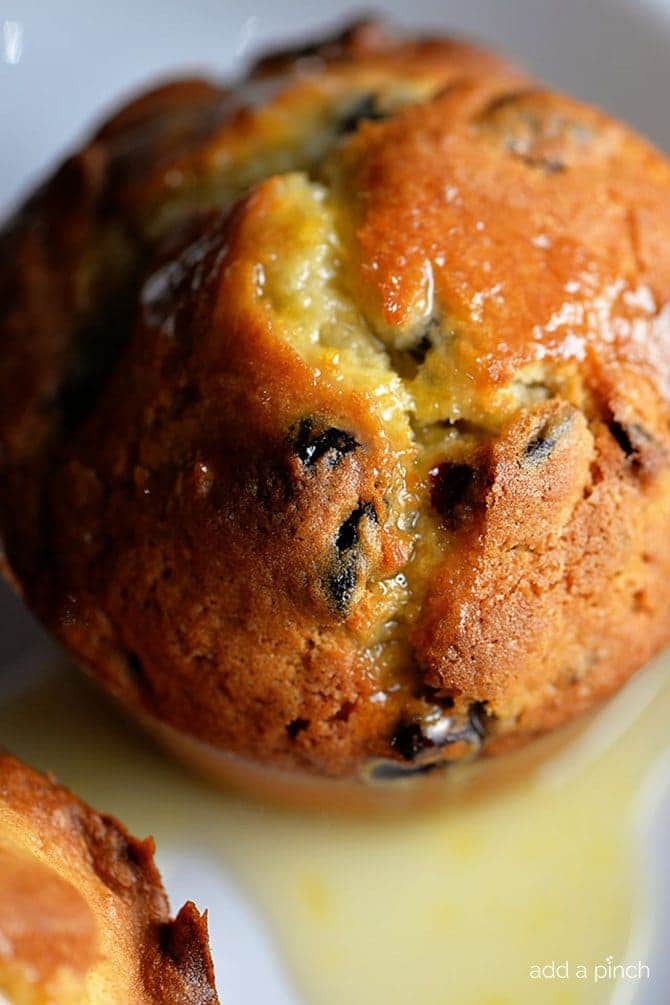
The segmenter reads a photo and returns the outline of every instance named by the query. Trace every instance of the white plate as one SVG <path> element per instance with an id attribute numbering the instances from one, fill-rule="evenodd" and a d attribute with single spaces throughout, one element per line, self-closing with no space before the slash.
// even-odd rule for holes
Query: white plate
<path id="1" fill-rule="evenodd" d="M 204 69 L 219 75 L 237 67 L 252 51 L 296 35 L 303 36 L 356 12 L 356 4 L 306 5 L 275 0 L 256 0 L 253 7 L 231 0 L 116 0 L 114 4 L 75 0 L 47 4 L 42 0 L 11 0 L 0 12 L 0 120 L 2 143 L 0 206 L 5 211 L 83 131 L 122 95 L 154 78 L 185 70 Z M 539 75 L 626 118 L 666 149 L 670 149 L 670 0 L 588 0 L 449 0 L 399 0 L 374 4 L 402 23 L 432 26 L 480 37 L 519 57 Z M 227 1005 L 295 1005 L 299 1000 L 264 921 L 220 861 L 213 865 L 205 853 L 193 856 L 179 843 L 161 843 L 159 859 L 174 905 L 190 896 L 208 907 L 219 979 Z M 110 744 L 99 743 L 92 724 L 74 720 L 79 712 L 69 708 L 67 689 L 58 712 L 62 731 L 44 728 L 50 713 L 42 708 L 25 709 L 0 737 L 33 762 L 54 769 L 100 806 L 100 798 L 82 764 L 92 765 L 107 778 L 112 809 L 123 812 L 122 781 L 114 787 L 115 767 L 99 763 Z M 55 652 L 6 591 L 0 593 L 0 698 L 7 702 L 16 691 L 34 695 L 31 682 L 47 674 Z M 639 1005 L 670 1002 L 670 971 L 663 936 L 670 924 L 667 855 L 670 839 L 670 800 L 657 811 L 652 834 L 643 835 L 652 867 L 656 928 L 655 980 L 636 999 Z M 130 824 L 141 829 L 145 819 L 135 805 L 128 810 Z M 97 710 L 94 728 L 120 732 Z"/>

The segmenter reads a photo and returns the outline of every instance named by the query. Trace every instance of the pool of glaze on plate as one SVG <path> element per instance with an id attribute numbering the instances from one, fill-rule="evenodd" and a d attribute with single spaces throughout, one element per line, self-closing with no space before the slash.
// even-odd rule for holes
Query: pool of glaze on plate
<path id="1" fill-rule="evenodd" d="M 164 758 L 115 714 L 72 669 L 52 665 L 18 682 L 0 710 L 1 741 L 29 761 L 51 769 L 92 803 L 121 817 L 135 833 L 156 835 L 160 859 L 181 854 L 201 855 L 210 867 L 232 870 L 267 919 L 303 1000 L 311 1005 L 402 1005 L 412 1002 L 451 1005 L 588 1005 L 613 1001 L 614 983 L 593 980 L 593 965 L 613 955 L 615 962 L 626 961 L 638 905 L 640 863 L 635 862 L 633 834 L 642 782 L 668 745 L 667 723 L 670 716 L 669 658 L 647 669 L 570 741 L 514 755 L 448 799 L 443 809 L 372 819 L 290 811 L 251 803 L 208 786 Z M 571 978 L 533 980 L 532 965 L 569 962 Z M 579 964 L 587 967 L 587 978 L 576 977 Z M 214 948 L 225 956 L 226 944 Z"/>

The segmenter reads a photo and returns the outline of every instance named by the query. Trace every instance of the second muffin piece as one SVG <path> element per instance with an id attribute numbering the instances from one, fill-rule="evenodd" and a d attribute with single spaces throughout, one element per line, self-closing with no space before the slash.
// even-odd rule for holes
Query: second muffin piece
<path id="1" fill-rule="evenodd" d="M 0 751 L 0 999 L 12 1005 L 218 1005 L 205 919 L 190 902 L 171 920 L 169 907 L 153 857 L 153 841 L 133 839 L 114 818 L 99 815 L 59 784 Z"/>

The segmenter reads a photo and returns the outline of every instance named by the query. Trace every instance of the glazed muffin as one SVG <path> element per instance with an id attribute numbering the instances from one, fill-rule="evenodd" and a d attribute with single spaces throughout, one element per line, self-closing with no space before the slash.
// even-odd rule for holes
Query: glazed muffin
<path id="1" fill-rule="evenodd" d="M 33 770 L 6 753 L 0 752 L 0 1001 L 16 1005 L 217 1005 L 208 941 L 206 919 L 188 902 L 171 921 L 167 898 L 153 860 L 153 841 L 137 841 L 112 817 L 99 815 L 56 781 Z"/>
<path id="2" fill-rule="evenodd" d="M 389 777 L 515 746 L 578 715 L 616 689 L 670 638 L 670 192 L 670 165 L 646 140 L 587 104 L 553 93 L 498 57 L 456 42 L 397 39 L 374 24 L 361 24 L 331 42 L 263 60 L 231 90 L 200 81 L 177 82 L 148 93 L 122 110 L 29 201 L 6 230 L 3 247 L 0 397 L 3 538 L 8 572 L 28 602 L 83 666 L 155 729 L 199 750 L 291 772 L 345 778 Z"/>

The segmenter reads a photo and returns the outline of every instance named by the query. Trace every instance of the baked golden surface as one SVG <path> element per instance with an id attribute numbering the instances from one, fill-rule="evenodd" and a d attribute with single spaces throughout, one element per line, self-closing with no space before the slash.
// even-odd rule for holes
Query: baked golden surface
<path id="1" fill-rule="evenodd" d="M 189 901 L 171 921 L 168 902 L 153 860 L 153 841 L 133 839 L 114 818 L 99 815 L 59 784 L 0 751 L 0 999 L 18 1005 L 214 1005 L 217 1001 L 208 944 L 206 920 Z"/>
<path id="2" fill-rule="evenodd" d="M 599 111 L 547 90 L 497 57 L 455 42 L 399 40 L 366 23 L 321 46 L 263 60 L 243 84 L 228 90 L 197 80 L 166 85 L 123 108 L 23 209 L 4 234 L 0 395 L 3 537 L 10 574 L 32 606 L 79 660 L 118 697 L 214 747 L 274 765 L 336 776 L 419 768 L 519 743 L 580 713 L 616 688 L 670 638 L 670 406 L 670 165 L 647 142 Z"/>

